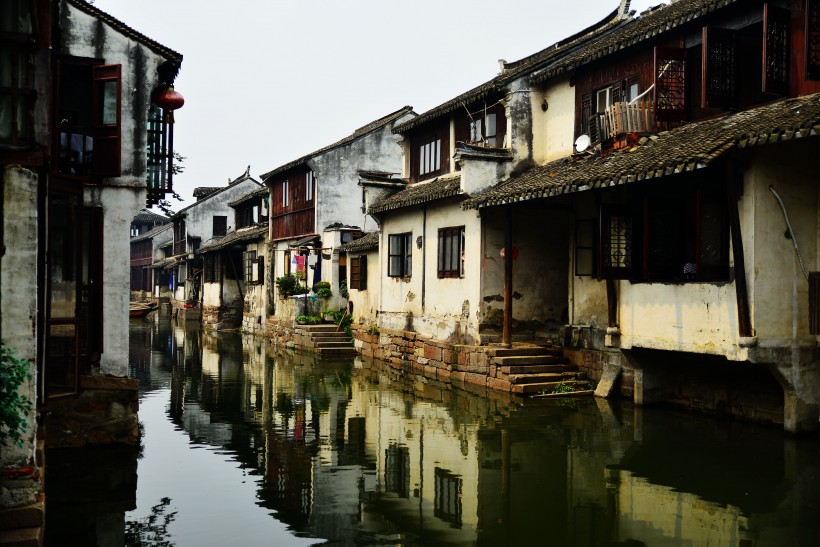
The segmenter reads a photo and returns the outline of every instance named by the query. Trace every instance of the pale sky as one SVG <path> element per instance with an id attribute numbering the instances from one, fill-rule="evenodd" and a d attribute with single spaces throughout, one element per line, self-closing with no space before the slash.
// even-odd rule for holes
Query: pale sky
<path id="1" fill-rule="evenodd" d="M 185 98 L 185 106 L 175 113 L 175 149 L 186 157 L 184 173 L 174 178 L 174 188 L 190 204 L 193 187 L 220 186 L 241 175 L 249 164 L 254 177 L 347 136 L 357 128 L 409 104 L 419 114 L 446 101 L 495 76 L 499 71 L 498 58 L 512 61 L 534 53 L 598 21 L 619 6 L 619 0 L 418 0 L 400 3 L 392 0 L 296 1 L 266 0 L 96 0 L 93 5 L 185 57 L 175 87 Z M 631 8 L 640 12 L 665 0 L 632 0 Z M 174 211 L 186 204 L 172 201 Z"/>

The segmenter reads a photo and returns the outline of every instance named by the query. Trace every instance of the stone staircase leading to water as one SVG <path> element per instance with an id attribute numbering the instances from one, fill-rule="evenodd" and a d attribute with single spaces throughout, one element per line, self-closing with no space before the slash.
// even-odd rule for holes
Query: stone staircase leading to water
<path id="1" fill-rule="evenodd" d="M 356 352 L 351 338 L 343 331 L 338 329 L 338 325 L 302 325 L 297 328 L 297 333 L 302 335 L 301 345 L 306 349 L 311 350 L 322 356 L 355 356 Z"/>
<path id="2" fill-rule="evenodd" d="M 527 396 L 553 392 L 557 388 L 566 386 L 581 391 L 589 390 L 589 383 L 578 370 L 568 359 L 564 357 L 560 349 L 535 346 L 507 348 L 491 348 L 492 363 L 496 368 L 496 378 L 511 382 L 511 393 Z"/>

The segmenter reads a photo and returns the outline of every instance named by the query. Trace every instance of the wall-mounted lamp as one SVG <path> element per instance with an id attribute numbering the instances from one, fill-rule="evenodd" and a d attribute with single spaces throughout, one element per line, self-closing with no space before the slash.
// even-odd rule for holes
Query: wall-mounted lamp
<path id="1" fill-rule="evenodd" d="M 422 236 L 418 236 L 416 240 L 416 244 L 418 249 L 420 249 L 422 248 L 423 240 Z"/>
<path id="2" fill-rule="evenodd" d="M 541 105 L 541 107 L 542 111 L 546 112 L 548 110 L 549 106 L 549 105 L 546 99 L 544 99 Z"/>

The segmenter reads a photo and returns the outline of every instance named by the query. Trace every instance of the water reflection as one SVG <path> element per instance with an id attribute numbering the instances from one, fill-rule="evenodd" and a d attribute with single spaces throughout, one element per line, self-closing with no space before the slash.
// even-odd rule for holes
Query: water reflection
<path id="1" fill-rule="evenodd" d="M 131 366 L 142 387 L 141 418 L 146 427 L 145 456 L 139 463 L 137 509 L 124 515 L 133 533 L 159 504 L 170 543 L 186 545 L 333 543 L 357 545 L 390 544 L 413 545 L 742 545 L 820 545 L 820 446 L 816 440 L 795 441 L 774 430 L 697 416 L 648 411 L 594 399 L 534 400 L 523 404 L 497 395 L 471 394 L 386 367 L 354 361 L 318 361 L 310 357 L 273 355 L 262 341 L 231 334 L 201 334 L 157 320 L 132 324 Z"/>

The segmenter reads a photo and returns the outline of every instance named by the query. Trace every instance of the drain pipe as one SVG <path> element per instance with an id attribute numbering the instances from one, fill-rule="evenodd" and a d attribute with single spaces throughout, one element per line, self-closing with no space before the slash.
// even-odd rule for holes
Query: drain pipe
<path id="1" fill-rule="evenodd" d="M 806 280 L 808 280 L 809 276 L 805 266 L 803 258 L 798 246 L 797 239 L 791 224 L 784 204 L 781 198 L 772 185 L 769 185 L 769 189 L 779 204 L 783 214 L 791 240 L 793 244 L 803 274 Z"/>

